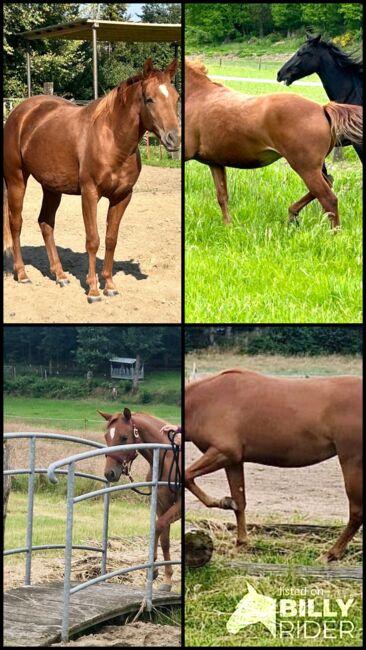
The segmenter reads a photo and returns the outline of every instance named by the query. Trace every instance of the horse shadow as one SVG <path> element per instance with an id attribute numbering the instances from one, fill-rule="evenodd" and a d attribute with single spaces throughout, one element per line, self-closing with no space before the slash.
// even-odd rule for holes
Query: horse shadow
<path id="1" fill-rule="evenodd" d="M 90 287 L 87 285 L 86 278 L 88 270 L 89 258 L 87 253 L 74 252 L 69 248 L 57 247 L 62 265 L 66 274 L 72 275 L 79 281 L 82 288 L 88 293 Z M 25 265 L 31 265 L 41 272 L 43 276 L 55 281 L 55 277 L 50 270 L 48 257 L 44 246 L 22 246 L 22 254 Z M 148 275 L 141 272 L 139 263 L 129 260 L 125 261 L 114 261 L 113 268 L 113 275 L 121 271 L 126 275 L 132 275 L 137 281 L 147 279 Z M 101 274 L 104 260 L 96 257 L 96 271 L 100 280 L 102 280 Z M 5 271 L 9 272 L 11 264 L 9 257 L 5 262 Z"/>

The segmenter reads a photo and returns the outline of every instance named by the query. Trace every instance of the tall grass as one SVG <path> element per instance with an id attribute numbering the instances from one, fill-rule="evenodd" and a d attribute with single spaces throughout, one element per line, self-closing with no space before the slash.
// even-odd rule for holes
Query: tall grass
<path id="1" fill-rule="evenodd" d="M 288 226 L 287 221 L 288 207 L 307 192 L 302 180 L 283 159 L 263 169 L 248 170 L 228 169 L 229 210 L 234 222 L 231 227 L 224 226 L 209 168 L 199 163 L 190 162 L 185 165 L 185 270 L 186 322 L 191 323 L 200 322 L 265 323 L 288 322 L 339 323 L 362 322 L 362 173 L 361 166 L 353 149 L 346 148 L 342 162 L 333 163 L 329 157 L 326 164 L 334 177 L 334 189 L 338 197 L 342 231 L 335 236 L 331 231 L 327 217 L 323 216 L 321 207 L 316 200 L 301 212 L 301 226 Z M 246 84 L 237 81 L 224 84 L 250 94 L 288 91 L 281 85 Z M 323 89 L 295 87 L 290 90 L 325 103 Z"/>

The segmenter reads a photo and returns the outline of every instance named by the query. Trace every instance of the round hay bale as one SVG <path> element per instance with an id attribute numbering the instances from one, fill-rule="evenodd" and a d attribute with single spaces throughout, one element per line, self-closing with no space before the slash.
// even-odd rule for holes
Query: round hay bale
<path id="1" fill-rule="evenodd" d="M 201 567 L 208 563 L 211 559 L 214 547 L 212 538 L 210 536 L 205 530 L 192 528 L 185 532 L 185 562 L 187 567 L 192 568 L 196 568 Z"/>

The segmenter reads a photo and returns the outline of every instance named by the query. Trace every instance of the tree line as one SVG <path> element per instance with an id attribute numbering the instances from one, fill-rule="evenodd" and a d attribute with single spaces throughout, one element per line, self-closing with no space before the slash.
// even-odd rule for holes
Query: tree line
<path id="1" fill-rule="evenodd" d="M 216 346 L 218 348 L 235 348 L 243 353 L 252 355 L 261 354 L 301 355 L 305 356 L 338 354 L 345 355 L 361 355 L 363 342 L 362 326 L 265 326 L 209 326 L 187 327 L 185 331 L 185 352 Z"/>
<path id="2" fill-rule="evenodd" d="M 296 31 L 308 29 L 318 30 L 329 35 L 334 36 L 348 32 L 360 35 L 362 28 L 363 7 L 361 3 L 190 3 L 185 5 L 185 33 L 190 42 L 194 41 L 199 44 L 228 42 L 245 37 L 263 37 L 274 32 L 278 35 L 289 36 Z"/>
<path id="3" fill-rule="evenodd" d="M 109 372 L 109 358 L 113 356 L 137 358 L 148 367 L 158 369 L 181 368 L 181 328 L 177 326 L 117 326 L 82 326 L 16 326 L 4 327 L 4 364 L 9 365 L 20 364 L 29 367 L 41 365 L 46 367 L 53 373 L 60 369 L 73 372 L 77 370 L 84 375 L 88 370 L 97 373 Z"/>
<path id="4" fill-rule="evenodd" d="M 83 19 L 92 19 L 120 21 L 129 21 L 128 4 L 101 3 L 5 3 L 4 8 L 3 84 L 4 97 L 27 97 L 26 70 L 26 39 L 15 35 L 37 27 L 53 25 Z M 49 40 L 38 40 L 30 41 L 32 53 L 32 82 L 33 94 L 43 93 L 43 82 L 54 82 L 54 94 L 82 100 L 93 99 L 92 80 L 92 54 L 91 43 L 87 41 Z M 169 43 L 126 43 L 122 42 L 108 43 L 101 42 L 98 46 L 98 73 L 99 95 L 103 95 L 128 77 L 141 71 L 144 61 L 151 56 L 156 68 L 164 68 L 173 58 L 174 52 Z M 181 24 L 181 3 L 145 3 L 141 8 L 139 19 L 144 22 Z"/>

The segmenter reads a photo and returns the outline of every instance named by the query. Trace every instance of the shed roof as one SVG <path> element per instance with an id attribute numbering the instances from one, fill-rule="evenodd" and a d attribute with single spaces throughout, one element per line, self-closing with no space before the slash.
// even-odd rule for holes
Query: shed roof
<path id="1" fill-rule="evenodd" d="M 96 20 L 92 19 L 82 19 L 76 21 L 32 29 L 34 30 L 18 33 L 17 36 L 21 36 L 29 40 L 40 39 L 55 39 L 59 38 L 73 40 L 92 40 L 93 25 L 97 27 L 97 32 L 98 40 L 103 41 L 146 42 L 170 42 L 181 43 L 181 24 L 140 23 L 129 22 Z"/>
<path id="2" fill-rule="evenodd" d="M 115 357 L 108 360 L 111 362 L 124 363 L 132 364 L 136 362 L 136 358 L 129 358 L 119 357 Z"/>

